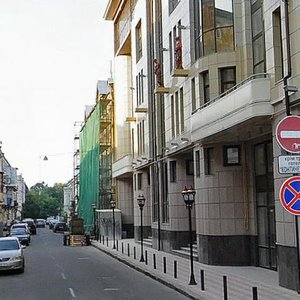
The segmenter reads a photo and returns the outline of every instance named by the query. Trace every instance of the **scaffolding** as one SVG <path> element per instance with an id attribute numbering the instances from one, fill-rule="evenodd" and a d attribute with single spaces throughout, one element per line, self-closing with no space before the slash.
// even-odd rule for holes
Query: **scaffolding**
<path id="1" fill-rule="evenodd" d="M 110 208 L 111 195 L 114 193 L 114 187 L 112 177 L 113 146 L 114 144 L 114 98 L 113 83 L 110 81 L 98 81 L 97 88 L 97 102 L 99 103 L 100 115 L 99 142 L 100 140 L 99 163 L 99 203 L 98 207 L 101 209 L 105 209 Z"/>

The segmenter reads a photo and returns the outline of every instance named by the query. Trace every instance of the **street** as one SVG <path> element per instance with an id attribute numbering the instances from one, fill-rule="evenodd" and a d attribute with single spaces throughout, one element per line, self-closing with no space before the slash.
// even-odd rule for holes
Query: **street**
<path id="1" fill-rule="evenodd" d="M 62 234 L 56 234 L 47 228 L 38 229 L 37 235 L 33 236 L 30 246 L 25 249 L 25 253 L 26 265 L 24 274 L 8 273 L 0 273 L 0 299 L 3 300 L 49 300 L 56 300 L 79 299 L 83 300 L 104 299 L 162 299 L 166 300 L 187 299 L 186 297 L 125 265 L 96 249 L 91 246 L 85 247 L 79 247 L 63 246 L 63 238 Z"/>

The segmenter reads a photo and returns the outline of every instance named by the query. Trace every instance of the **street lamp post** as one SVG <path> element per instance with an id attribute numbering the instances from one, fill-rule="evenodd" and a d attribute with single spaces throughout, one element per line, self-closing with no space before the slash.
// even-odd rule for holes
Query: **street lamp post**
<path id="1" fill-rule="evenodd" d="M 144 195 L 140 194 L 139 194 L 137 198 L 137 202 L 139 206 L 140 210 L 141 224 L 141 229 L 140 227 L 141 235 L 141 253 L 140 262 L 144 262 L 145 260 L 144 261 L 143 250 L 143 220 L 142 213 L 145 202 L 145 198 Z"/>
<path id="2" fill-rule="evenodd" d="M 97 204 L 93 203 L 90 205 L 92 206 L 93 214 L 93 230 L 94 240 L 96 237 L 96 205 Z"/>
<path id="3" fill-rule="evenodd" d="M 114 210 L 116 206 L 116 202 L 113 200 L 111 200 L 110 203 L 112 209 L 113 221 L 113 249 L 116 249 L 115 240 L 115 219 Z"/>
<path id="4" fill-rule="evenodd" d="M 183 199 L 187 209 L 188 207 L 189 215 L 189 228 L 190 256 L 190 266 L 191 270 L 190 279 L 189 285 L 195 285 L 197 284 L 195 280 L 193 266 L 193 256 L 192 237 L 192 229 L 191 212 L 193 204 L 195 200 L 195 196 L 196 192 L 193 188 L 192 185 L 188 190 L 186 186 L 182 192 Z"/>

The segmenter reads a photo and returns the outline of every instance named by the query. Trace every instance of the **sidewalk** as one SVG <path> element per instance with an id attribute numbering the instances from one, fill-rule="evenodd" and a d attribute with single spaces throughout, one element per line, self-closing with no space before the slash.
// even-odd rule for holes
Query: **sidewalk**
<path id="1" fill-rule="evenodd" d="M 300 296 L 297 292 L 280 287 L 278 283 L 278 276 L 276 272 L 261 268 L 251 267 L 232 267 L 212 266 L 194 262 L 194 273 L 197 284 L 193 286 L 189 285 L 190 271 L 190 260 L 145 246 L 144 249 L 144 256 L 145 262 L 140 262 L 140 250 L 141 246 L 132 239 L 124 239 L 116 242 L 117 249 L 112 249 L 113 245 L 112 241 L 91 241 L 93 246 L 130 266 L 184 294 L 193 299 L 214 300 L 220 300 L 224 299 L 223 283 L 223 276 L 227 276 L 227 289 L 228 299 L 233 300 L 254 300 L 252 288 L 257 287 L 258 300 L 299 300 Z M 204 270 L 204 291 L 201 290 L 201 285 L 200 270 Z M 174 278 L 176 271 L 174 267 L 177 263 L 177 278 Z"/>

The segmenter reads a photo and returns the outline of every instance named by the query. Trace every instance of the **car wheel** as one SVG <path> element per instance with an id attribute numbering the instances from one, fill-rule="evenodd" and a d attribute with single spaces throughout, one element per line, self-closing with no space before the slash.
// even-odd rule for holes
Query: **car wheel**
<path id="1" fill-rule="evenodd" d="M 24 273 L 25 268 L 25 264 L 24 262 L 21 269 L 19 269 L 19 273 Z"/>

